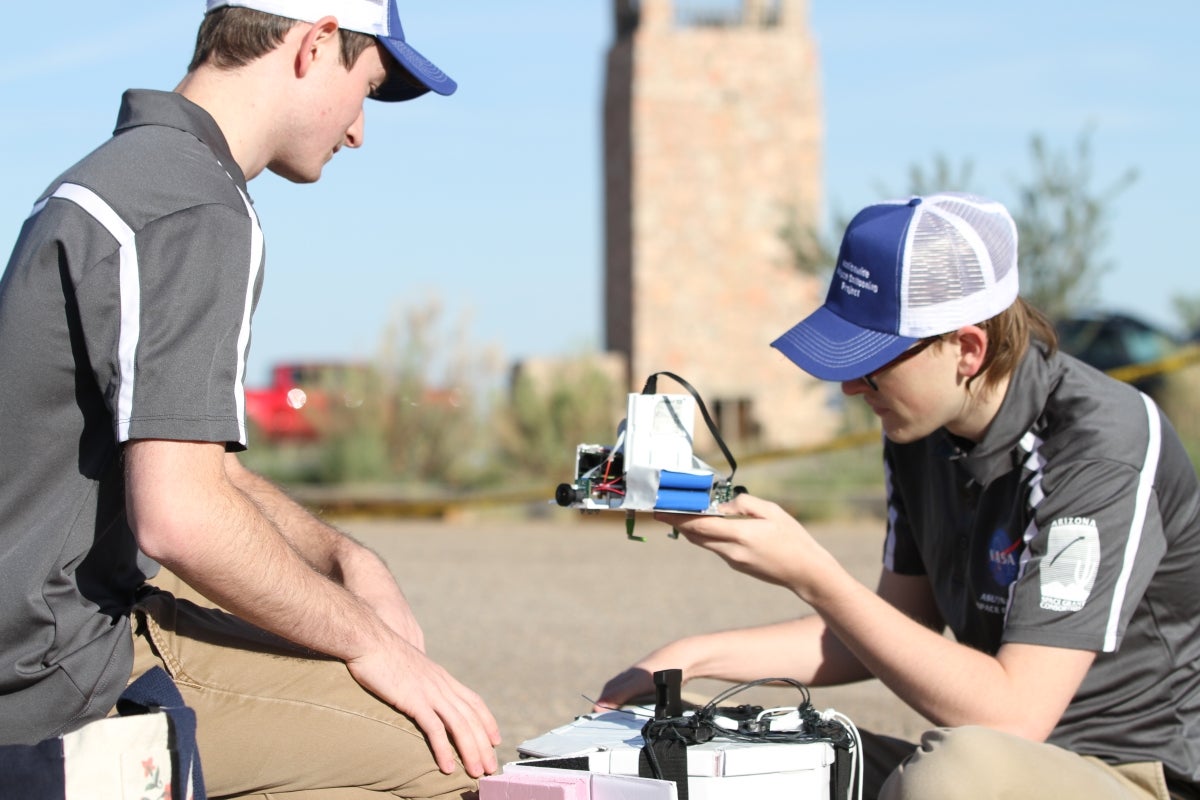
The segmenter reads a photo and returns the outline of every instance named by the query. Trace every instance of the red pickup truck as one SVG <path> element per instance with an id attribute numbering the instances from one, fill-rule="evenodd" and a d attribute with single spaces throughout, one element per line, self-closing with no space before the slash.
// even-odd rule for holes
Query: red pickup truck
<path id="1" fill-rule="evenodd" d="M 261 388 L 247 388 L 245 392 L 246 417 L 266 439 L 311 441 L 320 438 L 327 424 L 332 403 L 352 407 L 361 404 L 371 373 L 370 367 L 361 363 L 331 362 L 281 363 L 273 367 L 271 385 Z"/>

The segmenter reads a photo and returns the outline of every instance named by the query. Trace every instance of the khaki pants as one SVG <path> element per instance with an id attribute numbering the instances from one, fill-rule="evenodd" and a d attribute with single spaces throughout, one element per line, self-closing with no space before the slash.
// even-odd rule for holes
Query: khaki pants
<path id="1" fill-rule="evenodd" d="M 884 800 L 948 800 L 956 797 L 983 800 L 1050 798 L 1054 800 L 1184 800 L 1189 794 L 1169 792 L 1160 762 L 1146 762 L 1113 766 L 1091 756 L 1082 756 L 1050 744 L 1040 743 L 981 727 L 930 730 L 923 735 L 920 745 L 863 732 L 866 762 L 864 796 Z"/>
<path id="2" fill-rule="evenodd" d="M 291 800 L 364 800 L 389 796 L 408 798 L 475 798 L 476 783 L 460 768 L 451 776 L 439 772 L 424 737 L 411 720 L 360 688 L 341 661 L 324 658 L 264 632 L 228 614 L 159 591 L 142 599 L 134 610 L 134 679 L 157 663 L 173 677 L 186 703 L 195 710 L 198 722 L 197 738 L 206 786 L 210 797 L 284 798 Z"/>

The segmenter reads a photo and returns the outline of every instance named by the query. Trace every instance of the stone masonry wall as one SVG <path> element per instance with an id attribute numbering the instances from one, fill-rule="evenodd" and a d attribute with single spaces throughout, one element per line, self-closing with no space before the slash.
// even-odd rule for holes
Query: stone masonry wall
<path id="1" fill-rule="evenodd" d="M 643 0 L 633 5 L 638 23 L 610 49 L 605 107 L 606 217 L 606 323 L 608 347 L 628 356 L 631 390 L 637 391 L 649 373 L 667 369 L 688 379 L 709 404 L 723 406 L 723 428 L 738 433 L 732 409 L 740 404 L 743 432 L 767 447 L 796 446 L 829 438 L 837 421 L 828 404 L 830 388 L 808 377 L 768 344 L 814 308 L 823 296 L 825 284 L 797 272 L 780 233 L 792 214 L 804 224 L 814 224 L 821 201 L 821 122 L 817 49 L 807 27 L 807 4 L 801 0 L 781 0 L 773 24 L 762 25 L 764 2 L 749 2 L 744 23 L 718 26 L 683 25 L 671 0 Z M 658 391 L 676 391 L 668 381 Z"/>

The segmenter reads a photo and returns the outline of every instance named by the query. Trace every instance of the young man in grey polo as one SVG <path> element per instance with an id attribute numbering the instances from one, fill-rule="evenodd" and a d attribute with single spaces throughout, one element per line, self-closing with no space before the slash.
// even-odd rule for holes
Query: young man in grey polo
<path id="1" fill-rule="evenodd" d="M 682 639 L 657 650 L 605 685 L 599 703 L 618 703 L 647 690 L 653 671 L 676 666 L 686 678 L 713 677 L 736 681 L 785 675 L 819 686 L 876 677 L 936 726 L 916 744 L 869 734 L 864 740 L 867 796 L 890 798 L 1194 798 L 1200 780 L 1200 596 L 1200 484 L 1179 438 L 1152 400 L 1057 351 L 1051 323 L 1017 297 L 1016 227 L 1002 205 L 979 197 L 945 194 L 867 207 L 847 227 L 826 303 L 773 344 L 792 361 L 819 378 L 841 382 L 845 395 L 861 397 L 881 420 L 888 491 L 888 526 L 881 577 L 875 593 L 858 583 L 792 518 L 772 503 L 742 495 L 726 509 L 745 518 L 670 520 L 682 534 L 753 576 L 788 587 L 817 613 L 793 622 Z"/>
<path id="2" fill-rule="evenodd" d="M 222 796 L 311 796 L 312 791 L 338 790 L 338 797 L 461 797 L 473 790 L 475 777 L 495 769 L 496 723 L 481 699 L 426 656 L 421 628 L 386 567 L 374 554 L 304 512 L 275 487 L 241 467 L 235 454 L 246 447 L 243 383 L 251 319 L 263 282 L 264 242 L 246 183 L 266 168 L 296 182 L 314 182 L 338 149 L 362 144 L 364 99 L 408 100 L 431 90 L 450 95 L 456 85 L 406 43 L 394 2 L 371 0 L 209 0 L 193 64 L 175 92 L 131 91 L 124 96 L 114 137 L 53 182 L 26 220 L 0 284 L 0 636 L 0 744 L 37 742 L 106 715 L 129 679 L 156 665 L 166 667 L 197 714 L 199 744 L 209 792 Z M 194 605 L 150 586 L 157 561 L 229 613 Z"/>

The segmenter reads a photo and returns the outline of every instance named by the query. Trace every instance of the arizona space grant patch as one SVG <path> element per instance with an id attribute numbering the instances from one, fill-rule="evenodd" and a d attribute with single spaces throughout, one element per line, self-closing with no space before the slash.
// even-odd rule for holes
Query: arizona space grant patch
<path id="1" fill-rule="evenodd" d="M 1068 517 L 1055 520 L 1050 526 L 1046 551 L 1040 566 L 1041 608 L 1052 611 L 1074 612 L 1083 608 L 1094 586 L 1101 554 L 1098 530 L 1095 522 L 1092 518 Z"/>

